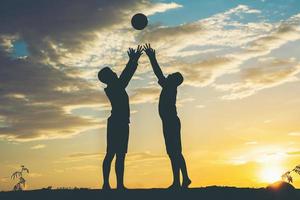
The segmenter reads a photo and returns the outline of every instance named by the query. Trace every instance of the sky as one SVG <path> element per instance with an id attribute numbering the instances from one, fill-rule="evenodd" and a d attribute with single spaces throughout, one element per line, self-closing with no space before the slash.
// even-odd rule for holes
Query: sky
<path id="1" fill-rule="evenodd" d="M 94 0 L 53 1 L 48 0 L 34 1 L 2 0 L 0 6 L 0 190 L 11 190 L 16 181 L 10 179 L 10 175 L 24 164 L 31 172 L 26 176 L 28 189 L 36 189 L 50 186 L 56 187 L 77 187 L 100 188 L 102 184 L 101 166 L 106 147 L 106 121 L 110 114 L 110 105 L 104 92 L 105 86 L 97 80 L 97 72 L 107 65 L 119 74 L 128 61 L 126 52 L 129 47 L 136 48 L 138 44 L 150 43 L 157 53 L 157 58 L 165 75 L 178 71 L 184 75 L 184 84 L 178 88 L 177 104 L 178 114 L 181 120 L 183 152 L 186 160 L 193 188 L 212 185 L 246 187 L 263 187 L 280 179 L 280 175 L 300 164 L 300 129 L 299 125 L 300 89 L 299 81 L 300 63 L 300 2 L 296 0 L 257 0 L 175 1 L 125 0 L 108 1 Z M 125 184 L 128 188 L 142 188 L 167 187 L 172 181 L 171 168 L 165 149 L 160 118 L 158 114 L 158 98 L 160 90 L 146 56 L 142 54 L 138 68 L 127 89 L 130 99 L 131 115 L 129 147 L 126 159 Z M 142 31 L 134 30 L 130 23 L 131 17 L 138 12 L 146 14 L 149 20 L 148 26 Z M 293 173 L 295 187 L 300 188 L 300 176 Z M 115 175 L 111 173 L 111 185 L 116 186 Z"/>

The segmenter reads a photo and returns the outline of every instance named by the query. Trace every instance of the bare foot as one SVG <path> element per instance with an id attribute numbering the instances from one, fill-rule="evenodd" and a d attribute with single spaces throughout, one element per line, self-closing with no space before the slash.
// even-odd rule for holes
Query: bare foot
<path id="1" fill-rule="evenodd" d="M 188 177 L 187 179 L 183 180 L 182 184 L 182 188 L 187 189 L 191 183 L 191 181 Z"/>
<path id="2" fill-rule="evenodd" d="M 104 184 L 103 183 L 102 190 L 111 190 L 111 188 L 109 184 Z"/>
<path id="3" fill-rule="evenodd" d="M 174 183 L 167 188 L 167 189 L 172 190 L 176 190 L 180 189 L 180 184 L 176 184 Z"/>
<path id="4" fill-rule="evenodd" d="M 127 188 L 123 185 L 119 186 L 117 186 L 117 190 L 127 190 Z"/>

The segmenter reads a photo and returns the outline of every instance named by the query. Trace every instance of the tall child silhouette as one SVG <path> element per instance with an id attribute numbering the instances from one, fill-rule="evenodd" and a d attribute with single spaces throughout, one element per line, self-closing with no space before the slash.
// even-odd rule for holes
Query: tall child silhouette
<path id="1" fill-rule="evenodd" d="M 124 164 L 125 156 L 127 152 L 129 133 L 130 114 L 129 101 L 128 95 L 125 89 L 131 79 L 137 68 L 138 60 L 142 54 L 142 47 L 138 46 L 136 50 L 129 48 L 128 52 L 129 60 L 125 68 L 121 74 L 119 79 L 116 73 L 112 71 L 109 67 L 105 67 L 99 71 L 98 76 L 99 80 L 108 86 L 104 89 L 106 94 L 110 101 L 112 109 L 111 111 L 111 115 L 108 119 L 107 126 L 107 151 L 103 163 L 103 177 L 104 181 L 103 185 L 103 189 L 110 189 L 109 178 L 110 171 L 111 167 L 111 162 L 116 154 L 116 159 L 115 168 L 117 179 L 117 189 L 125 189 L 123 178 L 124 176 Z"/>
<path id="2" fill-rule="evenodd" d="M 144 50 L 149 58 L 154 72 L 158 79 L 158 82 L 162 89 L 159 100 L 159 114 L 161 118 L 163 127 L 163 131 L 165 142 L 167 152 L 171 161 L 172 168 L 173 174 L 173 184 L 168 188 L 173 189 L 180 188 L 180 171 L 181 171 L 183 179 L 181 187 L 186 188 L 191 184 L 187 171 L 186 164 L 184 158 L 182 154 L 181 137 L 181 125 L 180 120 L 177 115 L 176 105 L 177 87 L 182 84 L 183 80 L 183 76 L 178 72 L 171 74 L 166 77 L 164 76 L 160 67 L 156 59 L 155 50 L 151 48 L 150 44 L 144 44 Z"/>

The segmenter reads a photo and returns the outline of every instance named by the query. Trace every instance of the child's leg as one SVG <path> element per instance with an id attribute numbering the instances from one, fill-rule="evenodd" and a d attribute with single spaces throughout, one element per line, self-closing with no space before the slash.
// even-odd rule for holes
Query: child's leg
<path id="1" fill-rule="evenodd" d="M 187 171 L 186 164 L 185 160 L 182 154 L 180 154 L 179 159 L 180 166 L 180 170 L 181 170 L 184 181 L 186 179 L 189 179 Z"/>
<path id="2" fill-rule="evenodd" d="M 117 187 L 118 189 L 122 189 L 126 188 L 124 186 L 124 167 L 125 157 L 125 153 L 117 153 L 116 158 L 115 168 L 117 179 Z"/>
<path id="3" fill-rule="evenodd" d="M 103 159 L 103 164 L 102 168 L 103 176 L 104 183 L 103 184 L 103 189 L 110 189 L 109 178 L 110 171 L 111 167 L 111 163 L 113 159 L 114 155 L 115 154 L 109 153 L 108 152 L 105 156 L 104 161 Z"/>
<path id="4" fill-rule="evenodd" d="M 173 184 L 168 188 L 176 188 L 180 187 L 180 164 L 179 160 L 178 149 L 177 150 L 178 145 L 176 143 L 180 140 L 176 139 L 178 136 L 178 131 L 176 130 L 180 130 L 180 128 L 178 129 L 179 124 L 176 118 L 171 118 L 173 119 L 163 120 L 163 130 L 166 147 L 168 154 L 169 157 L 171 162 L 173 175 Z"/>
<path id="5" fill-rule="evenodd" d="M 182 154 L 182 152 L 179 157 L 180 169 L 183 177 L 183 181 L 182 186 L 183 187 L 187 188 L 191 183 L 191 181 L 188 175 L 186 164 L 185 160 Z"/>
<path id="6" fill-rule="evenodd" d="M 171 161 L 173 176 L 173 182 L 171 186 L 168 188 L 175 188 L 180 186 L 180 175 L 179 166 L 178 157 L 174 155 L 169 155 L 170 161 Z"/>

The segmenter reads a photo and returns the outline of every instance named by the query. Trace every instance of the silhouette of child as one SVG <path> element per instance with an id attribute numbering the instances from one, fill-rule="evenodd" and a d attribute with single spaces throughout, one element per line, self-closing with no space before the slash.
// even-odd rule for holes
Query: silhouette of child
<path id="1" fill-rule="evenodd" d="M 125 189 L 123 178 L 124 176 L 124 162 L 127 151 L 128 146 L 130 115 L 129 100 L 128 95 L 125 89 L 129 83 L 131 79 L 137 68 L 138 60 L 142 54 L 142 47 L 138 46 L 137 50 L 129 48 L 128 52 L 129 60 L 125 68 L 121 74 L 119 79 L 116 73 L 112 71 L 109 67 L 105 67 L 99 71 L 98 76 L 99 80 L 107 85 L 107 86 L 104 90 L 111 104 L 112 109 L 111 111 L 111 115 L 108 119 L 107 126 L 107 148 L 105 157 L 103 163 L 103 177 L 104 181 L 103 185 L 103 189 L 110 189 L 109 178 L 110 171 L 111 167 L 111 162 L 116 154 L 116 165 L 117 187 L 119 189 Z"/>
<path id="2" fill-rule="evenodd" d="M 192 183 L 188 176 L 185 160 L 182 154 L 181 135 L 180 131 L 181 129 L 181 125 L 180 120 L 177 115 L 176 105 L 177 87 L 182 84 L 183 80 L 183 76 L 178 72 L 171 74 L 166 77 L 164 76 L 160 67 L 156 59 L 155 50 L 151 48 L 150 44 L 144 44 L 144 50 L 149 58 L 154 72 L 158 79 L 158 82 L 162 89 L 159 100 L 159 114 L 162 120 L 164 138 L 167 152 L 171 161 L 172 168 L 173 174 L 173 184 L 168 188 L 173 189 L 180 188 L 180 170 L 182 174 L 183 178 L 181 187 L 186 188 Z"/>

